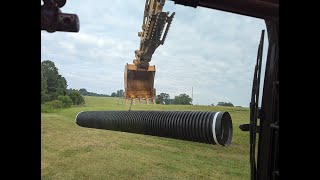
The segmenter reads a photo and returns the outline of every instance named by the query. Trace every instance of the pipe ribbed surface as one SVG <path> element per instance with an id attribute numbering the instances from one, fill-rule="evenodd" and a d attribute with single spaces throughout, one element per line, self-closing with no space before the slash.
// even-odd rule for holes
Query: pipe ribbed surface
<path id="1" fill-rule="evenodd" d="M 229 112 L 190 111 L 86 111 L 78 113 L 75 119 L 77 124 L 83 127 L 119 131 L 142 134 L 156 136 L 192 141 L 210 144 L 219 144 L 224 146 L 228 146 L 231 143 L 233 131 L 232 122 Z"/>

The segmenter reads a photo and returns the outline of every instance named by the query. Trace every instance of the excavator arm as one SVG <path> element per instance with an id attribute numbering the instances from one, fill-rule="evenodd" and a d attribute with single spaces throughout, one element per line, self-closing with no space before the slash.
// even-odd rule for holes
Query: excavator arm
<path id="1" fill-rule="evenodd" d="M 169 12 L 162 12 L 163 7 L 165 3 L 165 0 L 146 0 L 144 11 L 142 27 L 142 31 L 137 33 L 140 38 L 140 45 L 139 49 L 135 50 L 135 59 L 133 60 L 133 64 L 128 64 L 125 66 L 124 79 L 125 92 L 124 94 L 126 98 L 143 98 L 148 99 L 150 98 L 154 100 L 155 96 L 154 82 L 155 72 L 156 71 L 155 66 L 150 66 L 149 63 L 157 47 L 163 45 L 166 37 L 173 18 L 175 14 L 174 11 L 169 17 Z"/>
<path id="2" fill-rule="evenodd" d="M 169 12 L 162 12 L 163 7 L 165 3 L 165 0 L 146 0 L 143 20 L 142 27 L 142 31 L 137 34 L 141 38 L 140 43 L 140 48 L 135 51 L 135 58 L 133 62 L 138 68 L 147 69 L 151 60 L 152 56 L 156 49 L 159 45 L 163 45 L 169 29 L 171 23 L 175 13 L 174 12 L 169 16 Z"/>

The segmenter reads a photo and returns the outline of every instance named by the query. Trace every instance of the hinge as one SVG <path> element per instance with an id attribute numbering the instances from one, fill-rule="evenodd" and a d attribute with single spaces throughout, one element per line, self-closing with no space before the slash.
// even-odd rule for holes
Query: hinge
<path id="1" fill-rule="evenodd" d="M 240 124 L 239 127 L 242 131 L 250 131 L 250 124 Z M 260 133 L 260 126 L 257 126 L 256 133 Z"/>

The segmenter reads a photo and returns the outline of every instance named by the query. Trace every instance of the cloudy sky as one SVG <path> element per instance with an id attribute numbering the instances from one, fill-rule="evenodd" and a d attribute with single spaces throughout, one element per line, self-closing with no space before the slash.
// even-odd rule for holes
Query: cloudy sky
<path id="1" fill-rule="evenodd" d="M 150 64 L 156 66 L 155 88 L 158 94 L 162 92 L 168 93 L 171 98 L 180 94 L 185 93 L 191 96 L 193 86 L 194 104 L 203 105 L 216 104 L 220 101 L 231 102 L 235 105 L 248 107 L 250 101 L 253 76 L 261 30 L 266 28 L 264 20 L 200 7 L 194 8 L 175 4 L 171 1 L 167 1 L 162 11 L 176 12 L 164 44 L 157 49 Z M 138 34 L 141 29 L 145 0 L 133 0 L 129 1 L 117 0 L 110 1 L 100 0 L 68 0 L 66 4 L 61 10 L 65 13 L 74 13 L 78 15 L 80 20 L 80 33 L 72 33 L 57 32 L 53 33 L 41 32 L 41 60 L 52 60 L 58 68 L 61 75 L 65 77 L 68 83 L 68 88 L 80 89 L 85 87 L 88 91 L 109 95 L 119 89 L 124 89 L 123 77 L 125 63 L 131 63 L 134 58 L 134 50 L 138 49 L 140 42 Z M 265 35 L 263 59 L 263 65 L 265 64 L 268 41 Z"/>

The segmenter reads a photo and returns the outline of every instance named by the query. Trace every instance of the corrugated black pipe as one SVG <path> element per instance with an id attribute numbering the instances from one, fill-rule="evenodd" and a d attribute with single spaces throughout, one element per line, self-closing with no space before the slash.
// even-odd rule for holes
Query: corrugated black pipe
<path id="1" fill-rule="evenodd" d="M 228 146 L 231 143 L 233 131 L 232 122 L 229 112 L 189 111 L 87 111 L 78 113 L 75 119 L 78 125 L 84 127 L 119 131 L 164 137 L 198 142 L 210 144 L 219 144 L 224 146 Z"/>

